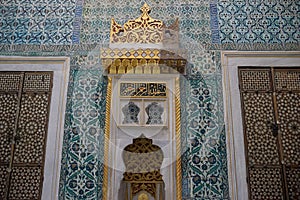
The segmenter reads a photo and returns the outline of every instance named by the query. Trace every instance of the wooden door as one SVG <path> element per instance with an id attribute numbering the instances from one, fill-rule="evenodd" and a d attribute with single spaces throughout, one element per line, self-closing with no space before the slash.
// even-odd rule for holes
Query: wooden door
<path id="1" fill-rule="evenodd" d="M 43 183 L 43 173 L 44 165 L 49 113 L 53 74 L 52 72 L 0 72 L 0 199 L 19 200 L 35 200 L 41 199 L 41 195 Z"/>
<path id="2" fill-rule="evenodd" d="M 262 68 L 254 68 L 240 67 L 239 70 L 240 89 L 242 105 L 245 144 L 246 150 L 247 176 L 249 199 L 254 200 L 283 199 L 296 200 L 300 200 L 300 68 L 274 68 L 270 67 Z"/>

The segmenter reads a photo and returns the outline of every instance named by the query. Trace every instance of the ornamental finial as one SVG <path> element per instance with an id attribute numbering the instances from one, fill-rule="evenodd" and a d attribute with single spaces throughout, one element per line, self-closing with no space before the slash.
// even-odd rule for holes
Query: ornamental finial
<path id="1" fill-rule="evenodd" d="M 141 8 L 142 13 L 144 14 L 148 14 L 150 12 L 150 8 L 147 3 L 144 3 L 144 4 Z"/>

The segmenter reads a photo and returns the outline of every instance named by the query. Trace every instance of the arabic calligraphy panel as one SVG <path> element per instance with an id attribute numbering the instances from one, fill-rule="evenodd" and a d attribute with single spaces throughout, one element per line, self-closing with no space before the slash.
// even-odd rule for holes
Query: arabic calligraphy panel
<path id="1" fill-rule="evenodd" d="M 134 83 L 130 82 L 123 82 L 121 83 L 120 84 L 120 96 L 123 97 L 167 97 L 166 87 L 166 83 L 152 83 L 138 82 Z"/>

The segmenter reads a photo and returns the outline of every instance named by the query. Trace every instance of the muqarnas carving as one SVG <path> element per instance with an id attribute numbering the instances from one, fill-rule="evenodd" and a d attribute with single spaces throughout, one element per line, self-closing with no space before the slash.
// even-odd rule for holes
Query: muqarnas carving
<path id="1" fill-rule="evenodd" d="M 162 115 L 164 111 L 164 108 L 156 102 L 152 102 L 152 103 L 148 105 L 145 109 L 148 116 L 148 120 L 147 120 L 146 124 L 163 124 Z"/>
<path id="2" fill-rule="evenodd" d="M 139 123 L 138 115 L 140 111 L 140 108 L 133 102 L 129 102 L 129 103 L 125 105 L 122 109 L 123 115 L 124 115 L 124 119 L 122 123 L 125 124 Z"/>

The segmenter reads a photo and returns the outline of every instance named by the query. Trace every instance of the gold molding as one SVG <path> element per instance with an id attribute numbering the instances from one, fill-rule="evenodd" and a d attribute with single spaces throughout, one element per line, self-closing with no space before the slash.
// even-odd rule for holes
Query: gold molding
<path id="1" fill-rule="evenodd" d="M 112 78 L 110 77 L 108 77 L 107 93 L 106 98 L 106 107 L 105 126 L 104 147 L 104 158 L 103 181 L 103 186 L 102 190 L 103 192 L 102 196 L 103 195 L 102 199 L 105 200 L 107 200 L 108 188 L 108 170 L 109 172 L 108 165 L 108 158 L 109 150 L 110 132 L 110 114 L 111 110 L 110 109 L 111 105 L 112 87 Z"/>
<path id="2" fill-rule="evenodd" d="M 185 74 L 187 61 L 185 58 L 187 57 L 187 51 L 183 49 L 172 50 L 152 49 L 120 49 L 102 48 L 100 54 L 102 66 L 107 74 L 170 74 L 176 74 L 178 73 Z"/>
<path id="3" fill-rule="evenodd" d="M 181 200 L 182 198 L 182 181 L 181 162 L 181 122 L 180 115 L 181 117 L 180 106 L 180 79 L 178 78 L 176 78 L 175 83 L 175 124 L 176 144 L 176 196 L 178 200 Z"/>
<path id="4" fill-rule="evenodd" d="M 140 59 L 162 59 L 166 60 L 175 59 L 183 59 L 188 56 L 188 51 L 185 49 L 168 49 L 148 48 L 129 49 L 125 48 L 102 48 L 100 52 L 100 55 L 101 59 L 133 59 L 131 58 Z"/>

